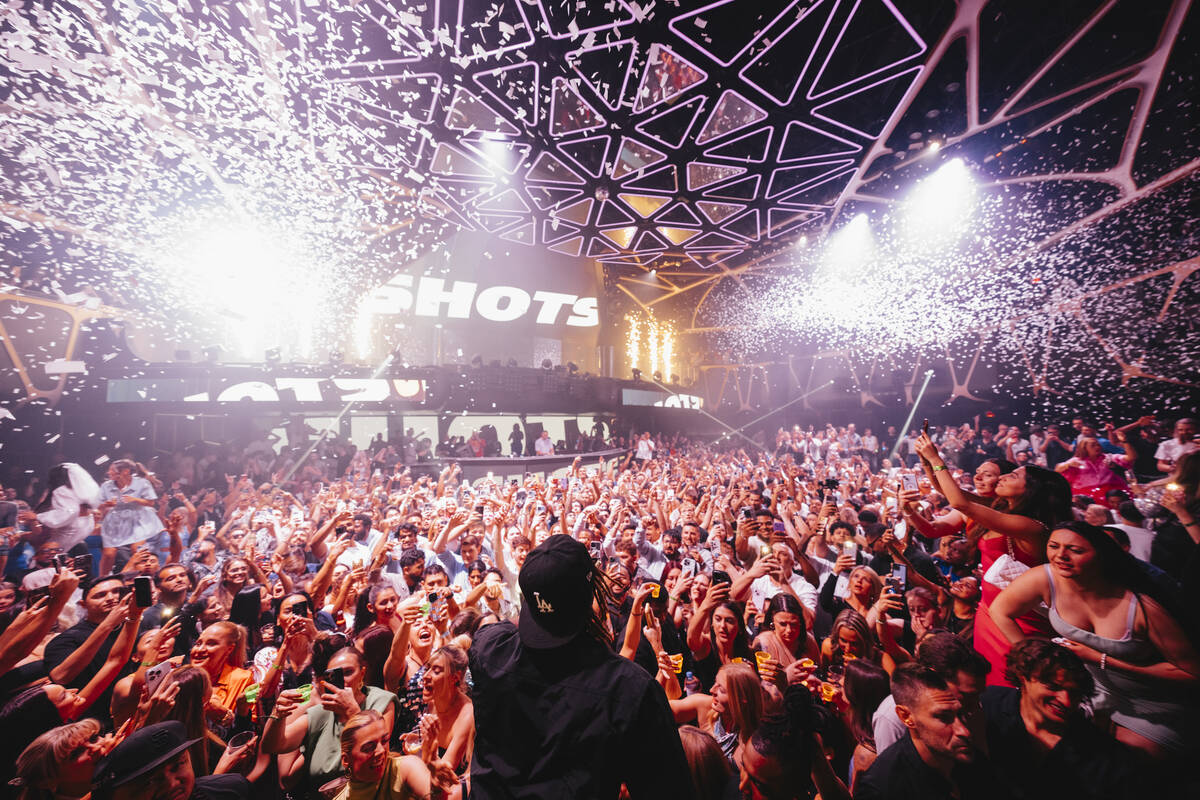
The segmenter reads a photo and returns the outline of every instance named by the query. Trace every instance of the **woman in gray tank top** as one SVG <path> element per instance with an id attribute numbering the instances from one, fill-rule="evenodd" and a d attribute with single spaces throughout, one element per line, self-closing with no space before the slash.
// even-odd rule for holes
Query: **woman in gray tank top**
<path id="1" fill-rule="evenodd" d="M 1028 570 L 1009 585 L 990 608 L 991 618 L 1013 643 L 1024 638 L 1014 619 L 1042 604 L 1061 643 L 1084 659 L 1097 685 L 1091 704 L 1098 720 L 1111 720 L 1118 740 L 1160 759 L 1178 754 L 1185 748 L 1200 693 L 1200 659 L 1178 623 L 1147 591 L 1149 583 L 1136 564 L 1102 529 L 1080 522 L 1067 522 L 1054 527 L 1047 545 L 1048 564 Z"/>

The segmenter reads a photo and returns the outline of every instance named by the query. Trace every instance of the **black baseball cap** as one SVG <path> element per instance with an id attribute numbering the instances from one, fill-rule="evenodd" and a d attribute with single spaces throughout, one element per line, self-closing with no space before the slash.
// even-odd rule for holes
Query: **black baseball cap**
<path id="1" fill-rule="evenodd" d="M 111 795 L 113 789 L 144 777 L 171 760 L 200 739 L 188 739 L 185 726 L 182 722 L 171 720 L 146 726 L 136 731 L 119 744 L 103 759 L 96 766 L 93 778 L 97 796 L 104 797 Z"/>
<path id="2" fill-rule="evenodd" d="M 570 642 L 583 631 L 592 613 L 594 566 L 591 556 L 584 545 L 568 535 L 555 534 L 528 553 L 517 579 L 524 598 L 520 614 L 518 629 L 523 644 L 536 649 L 551 649 Z"/>

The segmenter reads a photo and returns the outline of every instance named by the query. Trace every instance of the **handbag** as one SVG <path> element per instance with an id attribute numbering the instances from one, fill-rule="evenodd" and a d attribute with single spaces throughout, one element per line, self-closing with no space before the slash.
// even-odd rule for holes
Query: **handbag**
<path id="1" fill-rule="evenodd" d="M 1031 568 L 1016 559 L 1011 537 L 1006 535 L 1007 553 L 1000 556 L 989 568 L 984 575 L 984 580 L 1000 589 L 1004 589 L 1018 577 Z"/>

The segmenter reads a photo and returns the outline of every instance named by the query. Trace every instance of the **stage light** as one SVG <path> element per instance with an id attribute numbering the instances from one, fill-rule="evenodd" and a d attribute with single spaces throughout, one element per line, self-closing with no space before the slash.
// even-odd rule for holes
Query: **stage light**
<path id="1" fill-rule="evenodd" d="M 277 347 L 269 349 L 264 352 L 264 361 L 269 365 L 276 365 L 280 363 L 282 359 L 280 348 Z"/>
<path id="2" fill-rule="evenodd" d="M 344 359 L 343 354 L 340 350 L 334 350 L 329 352 L 329 365 L 338 366 L 342 364 Z"/>
<path id="3" fill-rule="evenodd" d="M 633 381 L 641 382 L 642 374 L 641 370 L 637 368 L 633 368 L 632 371 Z"/>
<path id="4" fill-rule="evenodd" d="M 202 350 L 204 361 L 208 363 L 216 363 L 220 356 L 221 348 L 217 346 L 209 346 Z"/>
<path id="5" fill-rule="evenodd" d="M 553 364 L 551 360 L 547 358 L 542 360 L 541 365 L 542 370 L 549 370 L 553 369 Z"/>
<path id="6" fill-rule="evenodd" d="M 868 218 L 865 214 L 859 213 L 828 239 L 822 259 L 826 266 L 835 270 L 856 270 L 866 264 L 875 253 L 875 244 Z"/>
<path id="7" fill-rule="evenodd" d="M 661 371 L 655 371 L 653 374 L 654 381 L 661 383 L 663 376 Z"/>
<path id="8" fill-rule="evenodd" d="M 929 142 L 927 146 L 928 152 L 932 154 L 938 152 L 941 148 L 941 142 L 935 139 Z"/>
<path id="9" fill-rule="evenodd" d="M 969 170 L 961 159 L 954 158 L 948 161 L 931 174 L 918 182 L 903 204 L 903 227 L 908 244 L 922 249 L 944 245 L 959 237 L 968 228 L 975 204 L 975 185 Z"/>

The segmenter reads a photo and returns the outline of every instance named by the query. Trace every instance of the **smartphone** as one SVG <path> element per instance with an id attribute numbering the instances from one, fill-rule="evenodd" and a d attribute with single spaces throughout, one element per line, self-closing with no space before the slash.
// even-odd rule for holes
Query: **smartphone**
<path id="1" fill-rule="evenodd" d="M 229 620 L 246 627 L 248 631 L 256 630 L 261 612 L 261 595 L 262 587 L 258 585 L 253 585 L 242 589 L 232 600 Z"/>
<path id="2" fill-rule="evenodd" d="M 919 492 L 919 486 L 917 476 L 912 474 L 901 474 L 901 482 L 903 490 L 907 492 Z"/>
<path id="3" fill-rule="evenodd" d="M 689 557 L 681 559 L 681 577 L 685 579 L 694 576 L 696 573 L 696 561 Z"/>
<path id="4" fill-rule="evenodd" d="M 742 510 L 742 517 L 747 520 L 752 519 L 753 517 L 753 508 L 749 507 L 744 507 Z"/>
<path id="5" fill-rule="evenodd" d="M 54 556 L 53 561 L 56 572 L 60 572 L 65 568 L 70 569 L 72 565 L 73 561 L 72 557 L 66 554 L 60 553 Z"/>
<path id="6" fill-rule="evenodd" d="M 929 434 L 929 423 L 928 419 L 924 419 L 922 427 L 923 432 L 928 438 Z"/>
<path id="7" fill-rule="evenodd" d="M 39 600 L 44 597 L 48 597 L 50 593 L 50 588 L 48 586 L 28 590 L 26 593 L 26 599 L 25 603 L 27 608 L 31 607 Z"/>
<path id="8" fill-rule="evenodd" d="M 483 515 L 484 511 L 484 506 L 482 505 L 479 505 L 475 506 L 475 513 Z"/>
<path id="9" fill-rule="evenodd" d="M 148 667 L 144 675 L 146 689 L 149 695 L 153 695 L 161 683 L 173 669 L 175 665 L 170 660 Z"/>
<path id="10" fill-rule="evenodd" d="M 291 611 L 294 616 L 307 617 L 308 615 L 308 601 L 302 601 L 297 603 L 293 604 Z"/>
<path id="11" fill-rule="evenodd" d="M 344 668 L 334 668 L 326 671 L 323 680 L 330 685 L 338 689 L 345 689 Z"/>
<path id="12" fill-rule="evenodd" d="M 74 557 L 73 569 L 82 573 L 86 576 L 90 576 L 93 568 L 93 556 L 89 553 Z"/>
<path id="13" fill-rule="evenodd" d="M 847 540 L 842 543 L 842 553 L 851 557 L 851 558 L 855 558 L 857 554 L 857 544 L 855 541 Z"/>
<path id="14" fill-rule="evenodd" d="M 893 594 L 903 595 L 907 581 L 907 567 L 902 564 L 894 564 L 886 582 L 888 591 Z"/>
<path id="15" fill-rule="evenodd" d="M 728 573 L 722 570 L 713 570 L 711 584 L 716 585 L 721 583 L 730 584 L 732 583 L 732 579 Z"/>
<path id="16" fill-rule="evenodd" d="M 141 608 L 147 608 L 153 605 L 152 584 L 152 578 L 145 576 L 138 576 L 134 578 L 133 585 L 135 604 Z"/>

